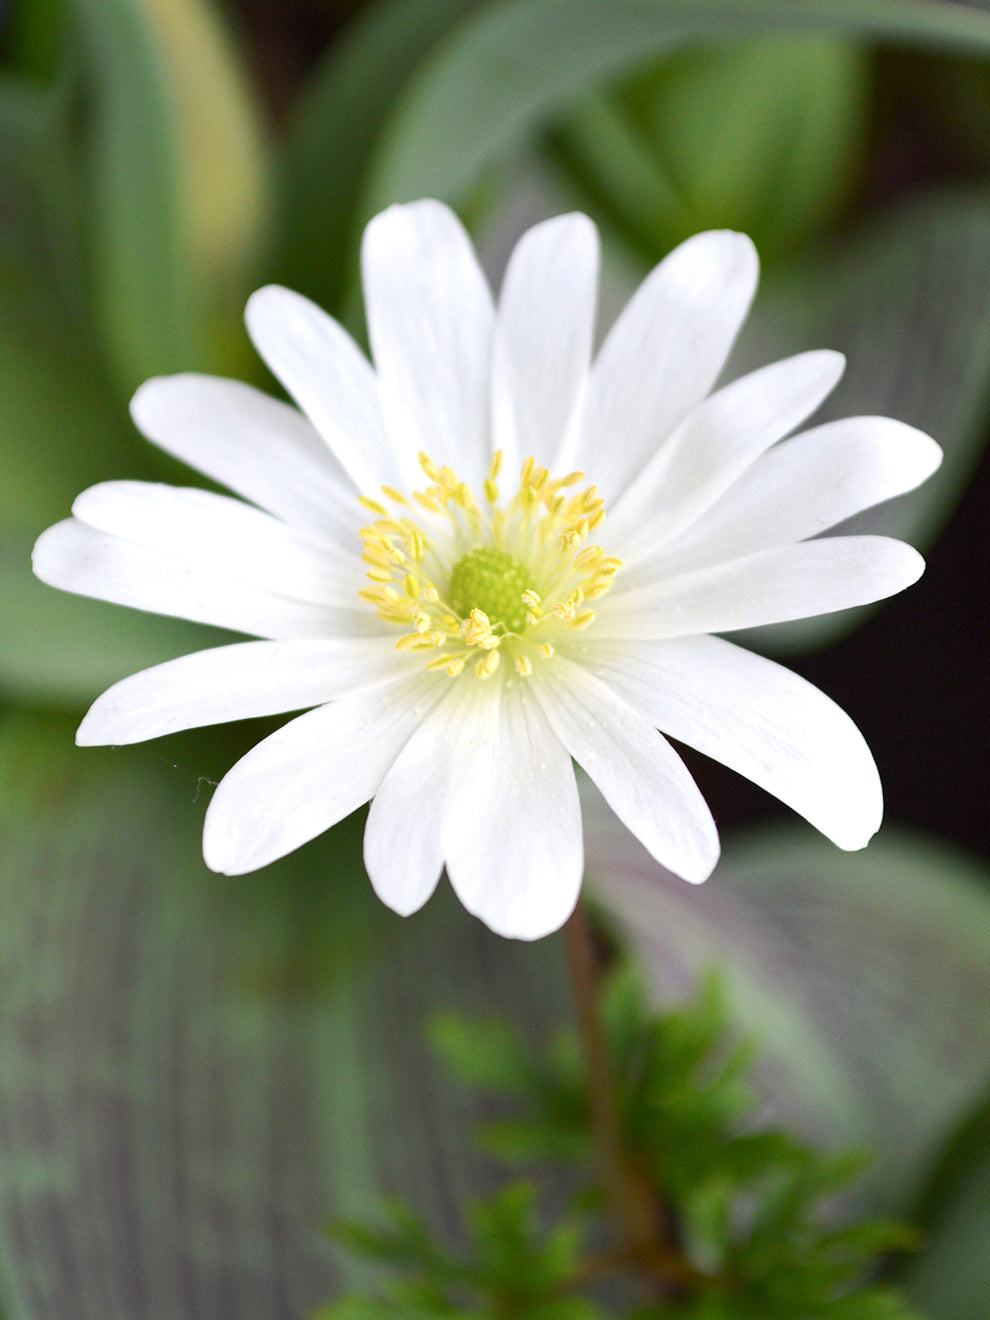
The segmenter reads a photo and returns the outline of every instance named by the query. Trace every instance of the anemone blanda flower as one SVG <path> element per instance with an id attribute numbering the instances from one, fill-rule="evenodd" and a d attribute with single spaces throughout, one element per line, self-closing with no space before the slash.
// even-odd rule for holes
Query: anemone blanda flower
<path id="1" fill-rule="evenodd" d="M 814 411 L 840 378 L 844 359 L 832 351 L 802 353 L 712 391 L 757 286 L 757 257 L 746 236 L 705 232 L 679 246 L 644 282 L 592 358 L 598 250 L 595 226 L 578 213 L 537 224 L 514 248 L 496 306 L 462 225 L 438 202 L 390 207 L 367 226 L 361 256 L 372 365 L 338 324 L 299 294 L 269 286 L 251 297 L 246 322 L 258 351 L 302 411 L 240 383 L 192 374 L 147 381 L 132 401 L 133 420 L 149 439 L 243 498 L 123 480 L 91 487 L 35 547 L 37 575 L 63 589 L 260 637 L 176 659 L 118 682 L 95 702 L 78 731 L 79 744 L 124 744 L 200 725 L 311 708 L 249 751 L 219 783 L 206 815 L 203 856 L 217 872 L 246 873 L 292 851 L 371 799 L 364 846 L 367 871 L 381 899 L 404 915 L 424 904 L 445 866 L 460 900 L 498 933 L 532 939 L 558 928 L 575 905 L 582 874 L 582 834 L 573 758 L 657 861 L 692 883 L 706 879 L 719 853 L 713 817 L 665 732 L 758 782 L 845 849 L 861 848 L 878 828 L 883 803 L 875 764 L 856 726 L 825 695 L 785 669 L 713 634 L 822 613 L 881 599 L 912 584 L 924 566 L 912 547 L 876 535 L 810 539 L 858 511 L 914 487 L 936 469 L 941 451 L 926 435 L 888 418 L 848 418 L 784 439 Z"/>

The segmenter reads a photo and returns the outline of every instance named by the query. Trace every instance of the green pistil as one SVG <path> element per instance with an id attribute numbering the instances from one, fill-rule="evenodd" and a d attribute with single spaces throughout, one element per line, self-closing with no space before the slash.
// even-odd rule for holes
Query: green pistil
<path id="1" fill-rule="evenodd" d="M 449 585 L 449 601 L 460 616 L 466 618 L 474 608 L 483 611 L 494 629 L 501 623 L 507 632 L 522 633 L 526 627 L 527 608 L 522 601 L 523 593 L 534 588 L 528 567 L 519 559 L 493 546 L 481 546 L 470 551 L 457 562 L 451 573 Z"/>

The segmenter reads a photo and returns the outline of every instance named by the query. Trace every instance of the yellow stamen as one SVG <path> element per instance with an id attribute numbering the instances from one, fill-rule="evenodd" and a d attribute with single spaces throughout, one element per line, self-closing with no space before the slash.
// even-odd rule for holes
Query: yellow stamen
<path id="1" fill-rule="evenodd" d="M 531 456 L 521 464 L 518 492 L 504 503 L 501 498 L 502 450 L 493 453 L 483 485 L 484 503 L 448 464 L 438 465 L 423 451 L 418 461 L 430 485 L 407 494 L 387 484 L 381 494 L 396 509 L 393 517 L 383 501 L 358 497 L 375 519 L 360 531 L 369 586 L 358 592 L 385 621 L 402 629 L 395 645 L 403 652 L 422 654 L 426 669 L 456 678 L 470 665 L 475 678 L 488 679 L 498 672 L 501 654 L 505 650 L 517 676 L 527 678 L 534 674 L 534 661 L 550 659 L 572 631 L 592 626 L 597 614 L 586 603 L 607 594 L 622 563 L 599 544 L 588 544 L 589 534 L 604 521 L 604 503 L 596 486 L 574 490 L 585 478 L 578 470 L 555 478 Z"/>
<path id="2" fill-rule="evenodd" d="M 490 650 L 475 663 L 475 671 L 479 679 L 486 679 L 492 676 L 497 668 L 500 660 L 500 656 L 498 650 Z"/>

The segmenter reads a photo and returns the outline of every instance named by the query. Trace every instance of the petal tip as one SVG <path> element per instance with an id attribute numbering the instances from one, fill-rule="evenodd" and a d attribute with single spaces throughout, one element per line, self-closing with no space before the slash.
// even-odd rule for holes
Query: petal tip
<path id="1" fill-rule="evenodd" d="M 272 308 L 288 298 L 299 297 L 283 286 L 274 283 L 262 286 L 250 295 L 245 306 L 244 319 L 253 340 L 260 319 L 268 317 Z"/>
<path id="2" fill-rule="evenodd" d="M 31 557 L 32 571 L 39 580 L 47 585 L 57 588 L 63 588 L 63 570 L 66 557 L 64 544 L 66 537 L 72 537 L 79 520 L 73 518 L 67 518 L 47 528 L 37 539 L 33 547 Z"/>
<path id="3" fill-rule="evenodd" d="M 93 719 L 93 708 L 91 708 L 81 722 L 76 731 L 75 738 L 75 744 L 80 747 L 85 747 L 105 745 L 111 745 L 111 741 L 102 736 L 99 731 L 99 719 Z"/>

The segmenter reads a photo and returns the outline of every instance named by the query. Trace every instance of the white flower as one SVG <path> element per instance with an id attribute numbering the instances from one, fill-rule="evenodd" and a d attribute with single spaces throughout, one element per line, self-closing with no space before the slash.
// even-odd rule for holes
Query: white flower
<path id="1" fill-rule="evenodd" d="M 922 433 L 887 418 L 848 418 L 778 443 L 816 409 L 838 380 L 844 361 L 834 351 L 803 353 L 711 392 L 756 289 L 757 259 L 750 240 L 733 232 L 703 233 L 680 246 L 644 282 L 591 361 L 598 258 L 595 226 L 583 215 L 566 215 L 531 228 L 512 253 L 497 307 L 460 222 L 440 203 L 424 201 L 388 209 L 367 226 L 361 257 L 373 367 L 338 324 L 297 293 L 269 286 L 251 297 L 246 320 L 257 349 L 303 411 L 235 382 L 191 374 L 149 381 L 135 395 L 132 416 L 147 438 L 247 500 L 162 485 L 114 481 L 89 489 L 35 547 L 35 572 L 59 588 L 262 637 L 186 656 L 120 681 L 95 702 L 77 733 L 80 744 L 129 743 L 196 726 L 312 707 L 256 746 L 221 780 L 205 817 L 204 856 L 212 869 L 237 874 L 264 866 L 318 835 L 371 798 L 364 857 L 375 891 L 400 914 L 415 911 L 433 891 L 444 865 L 463 904 L 501 934 L 533 939 L 558 928 L 574 907 L 582 875 L 582 835 L 573 757 L 656 860 L 693 883 L 707 878 L 719 854 L 716 827 L 697 786 L 658 729 L 727 764 L 778 796 L 844 849 L 863 847 L 881 822 L 881 791 L 874 762 L 857 728 L 825 695 L 779 666 L 712 634 L 869 603 L 905 588 L 922 573 L 922 559 L 908 545 L 876 536 L 807 539 L 927 478 L 941 451 Z"/>

